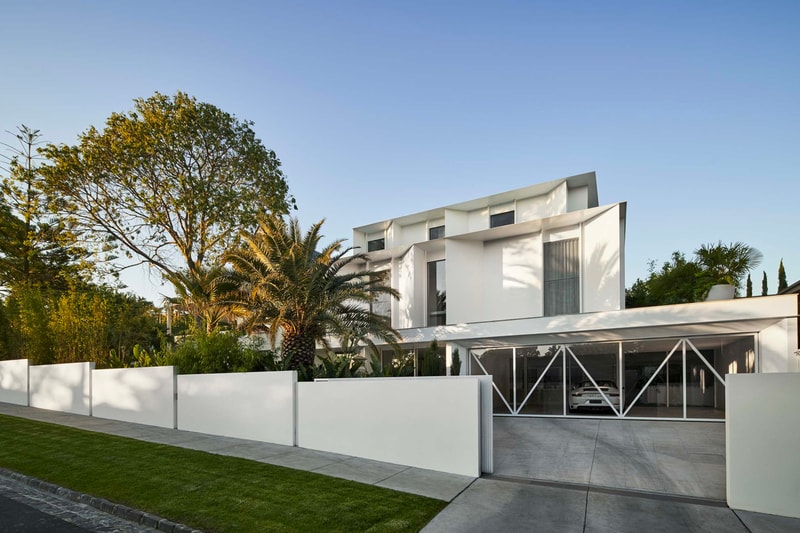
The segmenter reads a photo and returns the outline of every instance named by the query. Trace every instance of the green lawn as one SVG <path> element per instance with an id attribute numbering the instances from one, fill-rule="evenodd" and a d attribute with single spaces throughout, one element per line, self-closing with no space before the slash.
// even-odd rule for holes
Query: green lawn
<path id="1" fill-rule="evenodd" d="M 223 456 L 0 415 L 0 466 L 79 491 L 152 513 L 199 529 L 211 531 L 418 531 L 445 506 L 445 502 L 317 474 Z"/>

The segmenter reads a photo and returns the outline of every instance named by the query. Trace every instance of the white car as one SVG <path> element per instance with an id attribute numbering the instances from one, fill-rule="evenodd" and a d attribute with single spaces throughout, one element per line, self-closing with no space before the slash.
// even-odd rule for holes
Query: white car
<path id="1" fill-rule="evenodd" d="M 620 407 L 620 392 L 615 382 L 604 380 L 596 380 L 597 387 L 590 381 L 586 381 L 582 382 L 570 392 L 569 410 L 588 409 L 594 409 L 609 408 L 609 403 L 618 411 Z M 600 391 L 605 395 L 608 401 L 603 396 Z"/>

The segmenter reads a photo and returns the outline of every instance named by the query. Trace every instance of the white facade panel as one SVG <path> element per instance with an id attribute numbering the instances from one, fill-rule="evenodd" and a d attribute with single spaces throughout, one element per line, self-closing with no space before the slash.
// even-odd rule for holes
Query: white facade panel
<path id="1" fill-rule="evenodd" d="M 779 372 L 800 372 L 800 357 L 795 356 L 794 352 L 798 349 L 797 342 L 798 335 L 797 328 L 797 319 L 784 319 L 771 326 L 766 328 L 759 333 L 759 347 L 760 371 L 766 373 Z"/>
<path id="2" fill-rule="evenodd" d="M 447 302 L 448 322 L 454 324 L 471 322 L 483 320 L 484 314 L 483 293 L 480 289 L 479 282 L 484 279 L 483 264 L 483 242 L 452 240 L 447 242 L 446 255 Z"/>
<path id="3" fill-rule="evenodd" d="M 726 376 L 726 467 L 727 503 L 731 508 L 755 512 L 800 518 L 800 456 L 796 446 L 800 439 L 800 412 L 796 404 L 797 392 L 800 388 L 800 373 L 776 373 L 772 374 L 732 374 Z"/>
<path id="4" fill-rule="evenodd" d="M 267 442 L 290 446 L 295 445 L 295 411 L 294 402 L 297 379 L 296 371 L 219 374 L 178 375 L 178 429 Z"/>
<path id="5" fill-rule="evenodd" d="M 10 360 L 0 361 L 0 402 L 19 405 L 27 406 L 29 401 L 29 361 L 26 359 L 18 359 L 16 360 Z"/>
<path id="6" fill-rule="evenodd" d="M 581 187 L 576 187 L 568 190 L 567 207 L 567 213 L 589 208 L 589 191 L 587 186 L 583 186 Z"/>
<path id="7" fill-rule="evenodd" d="M 444 378 L 396 378 L 335 380 L 298 384 L 298 446 L 415 467 L 475 477 L 481 474 L 481 425 L 480 382 L 474 378 Z M 342 416 L 342 406 L 351 406 L 358 410 L 358 416 Z"/>
<path id="8" fill-rule="evenodd" d="M 91 378 L 95 363 L 84 362 L 33 366 L 29 367 L 30 383 L 30 406 L 38 408 L 83 415 L 91 416 Z"/>
<path id="9" fill-rule="evenodd" d="M 126 368 L 94 370 L 92 374 L 92 415 L 98 417 L 174 429 L 176 409 L 175 404 L 175 367 L 171 366 L 157 367 Z"/>
<path id="10" fill-rule="evenodd" d="M 426 222 L 420 222 L 418 223 L 404 226 L 398 231 L 395 232 L 400 234 L 400 239 L 395 239 L 393 246 L 408 245 L 428 240 L 427 227 Z"/>
<path id="11" fill-rule="evenodd" d="M 621 253 L 622 247 L 620 231 L 620 206 L 614 207 L 583 224 L 582 247 L 582 288 L 583 312 L 611 311 L 624 308 L 624 284 L 621 267 Z"/>
<path id="12" fill-rule="evenodd" d="M 542 248 L 540 234 L 534 234 L 487 242 L 484 245 L 483 268 L 483 288 L 484 316 L 489 320 L 498 320 L 537 316 L 541 316 L 543 307 L 542 290 Z"/>
<path id="13" fill-rule="evenodd" d="M 468 212 L 468 225 L 467 230 L 468 232 L 481 231 L 489 228 L 489 208 L 484 208 Z"/>

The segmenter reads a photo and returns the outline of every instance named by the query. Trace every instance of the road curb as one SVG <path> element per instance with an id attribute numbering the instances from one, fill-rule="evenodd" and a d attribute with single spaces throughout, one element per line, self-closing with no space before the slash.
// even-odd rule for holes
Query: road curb
<path id="1" fill-rule="evenodd" d="M 96 509 L 114 516 L 167 533 L 203 533 L 203 532 L 185 525 L 176 523 L 165 518 L 106 500 L 59 486 L 42 480 L 0 467 L 0 476 L 28 485 L 39 490 L 53 494 L 75 502 L 91 506 Z"/>

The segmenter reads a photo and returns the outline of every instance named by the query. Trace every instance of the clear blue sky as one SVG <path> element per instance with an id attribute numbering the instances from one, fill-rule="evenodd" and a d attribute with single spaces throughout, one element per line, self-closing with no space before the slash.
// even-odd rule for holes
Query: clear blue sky
<path id="1" fill-rule="evenodd" d="M 326 217 L 325 235 L 349 239 L 355 226 L 592 170 L 597 172 L 601 204 L 628 201 L 626 285 L 647 274 L 648 260 L 665 261 L 675 249 L 690 253 L 704 242 L 743 241 L 763 251 L 764 261 L 752 278 L 758 294 L 763 269 L 774 293 L 779 259 L 783 258 L 790 283 L 800 278 L 800 251 L 797 244 L 800 150 L 800 1 L 679 1 L 357 2 L 45 1 L 5 2 L 0 38 L 0 130 L 12 130 L 21 123 L 42 130 L 47 141 L 72 144 L 89 125 L 100 127 L 112 112 L 130 110 L 134 98 L 181 90 L 254 123 L 259 137 L 280 156 L 304 226 Z M 128 277 L 131 288 L 150 299 L 169 289 Z"/>

